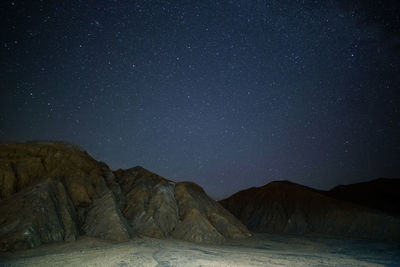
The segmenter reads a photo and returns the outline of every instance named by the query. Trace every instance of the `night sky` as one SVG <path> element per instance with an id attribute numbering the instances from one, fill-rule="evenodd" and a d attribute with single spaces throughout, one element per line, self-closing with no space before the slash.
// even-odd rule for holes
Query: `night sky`
<path id="1" fill-rule="evenodd" d="M 3 0 L 0 5 L 1 34 L 0 87 L 0 141 L 61 140 L 79 145 L 97 159 L 106 162 L 112 169 L 142 166 L 172 180 L 189 180 L 198 183 L 213 197 L 219 199 L 246 188 L 265 184 L 273 180 L 288 180 L 325 190 L 337 184 L 355 182 L 381 177 L 400 177 L 400 11 L 398 1 L 341 0 L 337 1 L 217 1 L 16 1 Z"/>

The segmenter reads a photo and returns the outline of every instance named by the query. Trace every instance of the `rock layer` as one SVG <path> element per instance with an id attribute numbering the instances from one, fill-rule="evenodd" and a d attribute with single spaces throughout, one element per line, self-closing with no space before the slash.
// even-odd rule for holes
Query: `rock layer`
<path id="1" fill-rule="evenodd" d="M 167 237 L 171 236 L 175 238 L 191 241 L 209 243 L 217 243 L 221 242 L 227 238 L 243 238 L 249 236 L 248 230 L 231 214 L 223 208 L 218 203 L 207 196 L 203 189 L 194 183 L 184 182 L 175 183 L 140 167 L 137 167 L 126 170 L 120 170 L 115 172 L 116 178 L 121 187 L 126 203 L 123 213 L 135 232 L 146 236 L 157 237 Z"/>
<path id="2" fill-rule="evenodd" d="M 225 238 L 244 238 L 249 236 L 250 234 L 245 226 L 229 212 L 225 209 L 217 202 L 207 196 L 203 189 L 195 183 L 187 182 L 181 182 L 176 184 L 175 191 L 175 196 L 179 210 L 179 222 L 173 235 L 176 238 L 192 241 L 197 241 L 201 240 L 210 243 L 219 243 L 225 240 Z"/>
<path id="3" fill-rule="evenodd" d="M 347 202 L 331 198 L 320 191 L 286 181 L 272 182 L 262 187 L 243 190 L 220 202 L 223 206 L 235 215 L 251 230 L 258 232 L 303 234 L 310 233 L 346 237 L 380 239 L 400 239 L 400 220 L 382 213 Z"/>
<path id="4" fill-rule="evenodd" d="M 177 221 L 178 208 L 174 196 L 174 188 L 175 184 L 173 182 L 163 178 L 140 167 L 136 167 L 124 171 L 120 170 L 115 172 L 116 178 L 122 189 L 123 198 L 125 199 L 126 205 L 123 209 L 123 213 L 129 223 L 135 232 L 144 235 L 158 238 L 168 236 L 171 231 L 175 228 Z"/>
<path id="5" fill-rule="evenodd" d="M 76 146 L 63 143 L 38 142 L 18 143 L 0 144 L 0 247 L 4 250 L 34 247 L 44 243 L 59 241 L 74 240 L 80 234 L 116 241 L 125 241 L 137 234 L 160 238 L 171 237 L 197 242 L 216 243 L 229 238 L 241 238 L 249 235 L 248 230 L 238 220 L 215 201 L 209 198 L 200 187 L 192 183 L 175 183 L 140 167 L 113 172 L 103 163 L 97 161 Z"/>
<path id="6" fill-rule="evenodd" d="M 30 208 L 24 209 L 20 212 L 9 210 L 7 206 L 13 201 L 17 203 L 27 203 L 19 205 L 30 207 L 35 210 L 43 207 L 44 203 L 36 203 L 43 195 L 42 191 L 35 190 L 26 196 L 24 192 L 32 187 L 36 188 L 53 188 L 47 184 L 53 182 L 66 189 L 64 194 L 61 190 L 55 191 L 49 189 L 50 199 L 56 213 L 71 212 L 72 223 L 77 231 L 89 235 L 117 241 L 128 240 L 132 232 L 121 213 L 115 199 L 107 185 L 106 181 L 114 176 L 106 165 L 93 159 L 90 155 L 75 146 L 63 143 L 41 142 L 31 142 L 29 143 L 14 143 L 0 144 L 0 212 L 2 216 L 3 224 L 8 225 L 14 221 L 18 221 L 22 225 L 33 225 L 31 230 L 27 231 L 27 235 L 14 235 L 9 226 L 2 227 L 2 233 L 6 236 L 12 235 L 14 239 L 4 238 L 4 247 L 32 247 L 46 242 L 68 240 L 68 230 L 65 237 L 62 233 L 62 227 L 58 227 L 55 219 L 45 214 L 40 219 L 39 223 L 31 215 Z M 42 225 L 52 230 L 53 225 L 59 230 L 54 230 L 46 240 L 41 233 L 38 239 L 36 225 L 41 229 Z M 68 198 L 71 205 L 67 206 L 62 202 L 53 201 L 60 198 Z M 26 242 L 26 236 L 32 236 L 32 242 Z M 25 246 L 12 245 L 16 243 L 29 244 Z"/>
<path id="7" fill-rule="evenodd" d="M 65 241 L 74 240 L 78 237 L 75 209 L 63 185 L 59 182 L 45 182 L 31 187 L 26 188 L 18 193 L 10 197 L 6 200 L 0 202 L 0 209 L 1 213 L 0 220 L 0 250 L 7 250 L 36 247 L 43 243 L 48 243 L 56 241 Z"/>
<path id="8" fill-rule="evenodd" d="M 29 186 L 48 180 L 57 180 L 62 182 L 65 186 L 75 205 L 84 207 L 90 206 L 93 199 L 101 195 L 106 186 L 104 178 L 110 171 L 106 165 L 93 159 L 90 155 L 75 146 L 64 143 L 54 142 L 32 142 L 30 143 L 10 143 L 0 144 L 0 199 L 4 199 L 21 190 Z"/>
<path id="9" fill-rule="evenodd" d="M 118 206 L 114 196 L 112 192 L 110 190 L 101 197 L 95 200 L 93 206 L 89 211 L 86 218 L 85 222 L 82 228 L 83 233 L 89 236 L 120 242 L 124 241 L 128 241 L 133 235 L 133 231 L 129 226 L 126 220 L 123 216 Z"/>

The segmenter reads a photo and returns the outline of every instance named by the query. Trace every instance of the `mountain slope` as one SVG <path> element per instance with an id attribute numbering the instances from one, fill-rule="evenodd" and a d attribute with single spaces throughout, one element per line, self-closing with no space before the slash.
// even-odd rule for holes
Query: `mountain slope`
<path id="1" fill-rule="evenodd" d="M 371 181 L 337 186 L 325 193 L 334 198 L 355 203 L 366 207 L 382 211 L 393 216 L 400 216 L 400 179 L 379 178 Z"/>
<path id="2" fill-rule="evenodd" d="M 84 151 L 75 146 L 58 142 L 31 142 L 27 143 L 0 143 L 0 250 L 9 250 L 34 247 L 45 243 L 74 240 L 81 234 L 119 242 L 128 240 L 135 235 L 144 235 L 158 238 L 171 237 L 191 241 L 209 243 L 219 243 L 228 238 L 243 238 L 250 235 L 246 227 L 217 202 L 208 197 L 202 188 L 195 184 L 187 182 L 175 183 L 140 167 L 112 172 L 106 164 L 97 161 Z"/>
<path id="3" fill-rule="evenodd" d="M 303 234 L 308 233 L 313 233 L 336 236 L 360 238 L 387 239 L 400 239 L 400 220 L 376 211 L 348 202 L 335 199 L 326 195 L 320 191 L 300 185 L 286 181 L 277 181 L 258 188 L 252 188 L 241 191 L 219 202 L 236 216 L 251 230 L 258 232 L 283 233 Z"/>
<path id="4" fill-rule="evenodd" d="M 110 196 L 111 192 L 106 183 L 107 178 L 113 175 L 108 166 L 95 160 L 87 153 L 76 146 L 59 142 L 29 142 L 27 143 L 0 143 L 0 213 L 2 218 L 0 222 L 0 240 L 2 240 L 1 249 L 5 250 L 36 246 L 48 242 L 72 240 L 71 234 L 65 234 L 65 219 L 63 214 L 70 214 L 68 221 L 68 229 L 78 229 L 74 237 L 81 234 L 118 241 L 125 241 L 131 238 L 132 232 L 121 213 L 120 213 L 114 199 Z M 28 235 L 22 234 L 14 235 L 16 238 L 8 238 L 11 233 L 33 233 Z M 108 194 L 107 205 L 100 201 Z M 49 203 L 43 203 L 42 198 L 48 199 Z M 15 205 L 22 205 L 23 209 L 15 208 Z M 31 242 L 31 236 L 35 237 L 36 242 Z M 56 230 L 45 230 L 56 226 Z M 36 219 L 37 214 L 42 216 Z M 55 183 L 58 186 L 50 186 Z M 99 212 L 98 206 L 102 206 Z M 112 225 L 112 229 L 106 226 Z M 64 211 L 68 208 L 69 212 Z"/>
<path id="5" fill-rule="evenodd" d="M 217 202 L 208 197 L 202 188 L 194 183 L 186 182 L 181 182 L 175 183 L 149 171 L 141 167 L 136 167 L 126 170 L 119 170 L 115 172 L 116 181 L 120 184 L 122 191 L 121 193 L 125 203 L 123 213 L 126 218 L 135 232 L 144 235 L 158 238 L 171 236 L 175 238 L 191 241 L 210 243 L 217 243 L 221 242 L 227 238 L 243 238 L 249 235 L 248 230 L 231 214 L 227 211 Z"/>

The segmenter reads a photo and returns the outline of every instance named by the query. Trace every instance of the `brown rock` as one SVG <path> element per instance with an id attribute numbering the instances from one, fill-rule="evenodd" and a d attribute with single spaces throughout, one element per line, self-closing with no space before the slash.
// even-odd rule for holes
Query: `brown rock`
<path id="1" fill-rule="evenodd" d="M 207 196 L 207 195 L 201 187 L 194 183 L 190 182 L 181 182 L 176 184 L 175 191 L 175 197 L 178 203 L 179 213 L 181 223 L 178 224 L 173 234 L 174 237 L 190 241 L 210 243 L 220 243 L 226 238 L 244 238 L 250 236 L 250 234 L 244 225 L 217 202 Z"/>
<path id="2" fill-rule="evenodd" d="M 93 236 L 101 237 L 113 240 L 125 240 L 131 235 L 131 230 L 122 217 L 115 199 L 107 186 L 106 180 L 112 180 L 113 174 L 105 164 L 95 160 L 89 155 L 75 146 L 58 142 L 33 142 L 29 143 L 16 143 L 0 144 L 0 194 L 2 201 L 6 201 L 15 194 L 31 186 L 47 181 L 57 181 L 62 183 L 71 199 L 76 212 L 76 223 L 79 229 Z M 113 188 L 113 192 L 117 189 Z"/>
<path id="3" fill-rule="evenodd" d="M 132 227 L 135 233 L 153 237 L 166 237 L 171 236 L 177 238 L 195 242 L 218 243 L 222 241 L 226 238 L 243 238 L 249 235 L 248 230 L 238 220 L 215 201 L 208 197 L 202 188 L 195 184 L 187 182 L 175 183 L 148 171 L 140 167 L 136 167 L 126 170 L 120 170 L 115 172 L 116 179 L 120 185 L 124 196 L 126 204 L 123 213 Z"/>
<path id="4" fill-rule="evenodd" d="M 133 235 L 132 229 L 128 224 L 126 220 L 123 216 L 115 200 L 114 194 L 110 191 L 101 197 L 94 200 L 93 206 L 88 212 L 85 222 L 83 226 L 83 233 L 89 236 L 120 242 L 124 241 L 128 241 Z"/>
<path id="5" fill-rule="evenodd" d="M 109 171 L 106 166 L 95 160 L 86 153 L 75 146 L 63 143 L 55 142 L 32 142 L 30 143 L 6 143 L 0 144 L 0 199 L 5 199 L 15 193 L 25 188 L 47 180 L 56 180 L 60 181 L 64 184 L 76 207 L 87 207 L 91 205 L 92 199 L 101 196 L 103 191 L 107 188 L 105 183 L 104 176 Z"/>
<path id="6" fill-rule="evenodd" d="M 225 237 L 215 229 L 215 228 L 205 216 L 197 209 L 192 209 L 186 213 L 186 214 L 179 223 L 172 235 L 175 238 L 194 242 L 205 243 L 213 243 L 218 244 L 225 240 Z"/>
<path id="7" fill-rule="evenodd" d="M 136 167 L 123 171 L 122 170 L 115 172 L 117 179 L 121 186 L 125 199 L 126 205 L 122 212 L 135 232 L 148 236 L 155 237 L 166 237 L 175 227 L 178 221 L 178 210 L 174 195 L 174 183 L 140 167 Z"/>
<path id="8" fill-rule="evenodd" d="M 58 241 L 64 241 L 75 240 L 78 235 L 75 210 L 73 204 L 68 195 L 63 185 L 58 182 L 45 182 L 32 187 L 28 187 L 18 193 L 13 195 L 6 200 L 0 201 L 0 246 L 1 250 L 6 250 L 36 247 L 43 243 L 48 243 Z"/>
<path id="9" fill-rule="evenodd" d="M 207 196 L 200 187 L 192 183 L 175 183 L 139 167 L 112 173 L 104 163 L 98 162 L 77 147 L 62 143 L 37 142 L 18 144 L 0 144 L 0 196 L 1 206 L 7 216 L 0 223 L 4 250 L 16 247 L 32 247 L 48 242 L 65 240 L 75 238 L 78 232 L 91 236 L 117 241 L 126 241 L 135 233 L 155 237 L 176 237 L 181 239 L 199 242 L 217 243 L 227 238 L 241 238 L 249 235 L 247 229 L 232 215 L 216 202 Z M 37 218 L 32 210 L 37 207 L 50 209 L 40 202 L 43 193 L 55 215 L 48 218 Z M 14 207 L 17 206 L 14 211 L 22 207 L 32 207 L 29 209 L 23 209 L 19 217 L 7 206 Z M 53 187 L 65 189 L 53 191 Z M 15 201 L 15 206 L 9 204 L 11 200 Z M 25 203 L 31 200 L 33 207 Z M 33 188 L 37 188 L 31 193 L 26 193 Z M 56 215 L 61 216 L 57 222 Z"/>

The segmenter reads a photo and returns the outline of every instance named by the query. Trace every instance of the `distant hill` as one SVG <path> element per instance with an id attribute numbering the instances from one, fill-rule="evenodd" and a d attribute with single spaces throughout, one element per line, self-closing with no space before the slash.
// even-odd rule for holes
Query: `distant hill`
<path id="1" fill-rule="evenodd" d="M 400 179 L 379 178 L 371 181 L 357 183 L 346 185 L 340 185 L 335 187 L 329 191 L 326 192 L 326 194 L 337 199 L 348 201 L 370 208 L 379 210 L 394 216 L 400 216 Z"/>
<path id="2" fill-rule="evenodd" d="M 379 211 L 370 209 L 353 203 L 336 199 L 327 195 L 326 192 L 317 190 L 287 181 L 275 181 L 264 186 L 247 189 L 239 192 L 226 199 L 219 201 L 223 206 L 236 216 L 251 230 L 257 232 L 281 233 L 304 234 L 311 233 L 325 235 L 358 238 L 387 239 L 400 239 L 400 219 L 389 216 Z"/>

